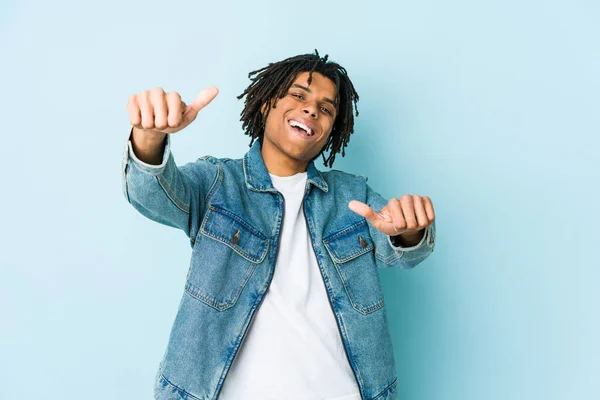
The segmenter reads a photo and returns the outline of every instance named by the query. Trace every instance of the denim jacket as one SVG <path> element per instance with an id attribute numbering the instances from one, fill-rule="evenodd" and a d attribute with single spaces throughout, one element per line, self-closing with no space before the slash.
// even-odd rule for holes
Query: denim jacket
<path id="1" fill-rule="evenodd" d="M 154 389 L 155 399 L 216 400 L 254 315 L 258 312 L 273 276 L 284 212 L 284 198 L 273 186 L 261 154 L 261 141 L 257 139 L 242 159 L 216 158 L 208 155 L 178 167 L 170 150 L 170 135 L 167 135 L 162 163 L 158 165 L 145 164 L 135 156 L 129 138 L 123 155 L 122 186 L 125 197 L 134 208 L 151 220 L 183 230 L 190 240 L 192 255 L 181 298 L 166 350 L 158 367 Z M 360 200 L 378 212 L 388 202 L 366 183 L 367 177 L 334 170 L 320 172 L 311 160 L 307 167 L 307 180 L 303 205 L 308 231 L 348 360 L 364 400 L 396 399 L 398 383 L 393 350 L 378 272 L 378 268 L 413 268 L 434 250 L 435 222 L 428 227 L 421 242 L 409 248 L 395 246 L 390 237 L 373 228 L 369 222 L 348 208 L 350 200 Z"/>

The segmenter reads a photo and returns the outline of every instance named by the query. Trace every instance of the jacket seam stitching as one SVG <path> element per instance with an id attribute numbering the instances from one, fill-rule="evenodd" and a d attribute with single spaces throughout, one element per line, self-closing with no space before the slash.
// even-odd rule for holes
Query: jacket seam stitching
<path id="1" fill-rule="evenodd" d="M 216 190 L 216 186 L 220 179 L 221 174 L 221 170 L 220 166 L 213 163 L 217 167 L 217 172 L 212 184 L 211 185 L 208 192 L 204 198 L 204 210 L 208 209 L 208 203 L 210 199 Z M 194 236 L 194 240 L 192 242 L 192 249 L 196 248 L 195 247 L 197 235 L 201 233 L 201 226 L 203 225 L 203 221 L 198 221 L 200 222 L 200 226 L 198 230 Z M 207 158 L 201 158 L 205 160 L 210 156 L 204 156 Z M 208 161 L 213 162 L 209 159 Z M 191 233 L 191 226 L 190 231 Z"/>
<path id="2" fill-rule="evenodd" d="M 207 205 L 210 198 L 213 194 L 216 189 L 216 186 L 220 179 L 221 175 L 221 167 L 217 165 L 216 164 L 217 169 L 217 173 L 215 178 L 209 190 L 209 191 L 206 195 L 204 201 L 206 202 L 203 204 Z M 207 208 L 206 206 L 205 209 Z"/>
<path id="3" fill-rule="evenodd" d="M 269 239 L 266 239 L 260 232 L 261 238 L 244 224 L 239 223 L 252 234 L 259 238 L 264 245 L 264 249 L 258 256 L 254 257 L 241 247 L 238 245 L 232 244 L 229 239 L 208 231 L 207 232 L 206 225 L 209 213 L 207 213 L 201 225 L 200 230 L 204 235 L 220 242 L 228 246 L 238 254 L 250 262 L 258 264 L 262 262 L 268 253 Z M 224 213 L 219 213 L 214 207 L 210 207 L 211 212 L 216 212 L 226 216 L 235 220 L 234 218 Z"/>
<path id="4" fill-rule="evenodd" d="M 250 231 L 264 241 L 268 240 L 265 235 L 256 228 L 234 213 L 221 207 L 215 206 L 211 206 L 210 209 L 221 214 L 223 214 L 233 219 L 242 225 L 242 226 Z"/>
<path id="5" fill-rule="evenodd" d="M 344 235 L 350 231 L 354 230 L 359 226 L 366 224 L 366 220 L 362 220 L 348 226 L 339 231 L 332 234 L 324 238 L 323 239 L 323 243 L 327 243 L 339 237 Z"/>
<path id="6" fill-rule="evenodd" d="M 394 254 L 386 258 L 385 257 L 381 255 L 381 253 L 376 251 L 376 257 L 380 260 L 389 265 L 390 264 L 394 261 L 401 258 L 403 254 L 401 251 L 398 251 Z M 400 252 L 400 254 L 397 253 Z"/>
<path id="7" fill-rule="evenodd" d="M 175 197 L 175 196 L 167 186 L 165 183 L 164 185 L 160 176 L 156 176 L 157 182 L 158 180 L 159 185 L 163 190 L 167 196 L 171 201 L 174 205 L 182 211 L 189 215 L 189 206 L 186 207 L 185 204 Z"/>
<path id="8" fill-rule="evenodd" d="M 219 311 L 223 311 L 231 307 L 236 304 L 242 291 L 255 270 L 257 264 L 253 263 L 250 263 L 250 267 L 243 280 L 237 288 L 231 301 L 220 302 L 216 299 L 211 296 L 208 296 L 201 293 L 199 291 L 195 286 L 188 281 L 185 286 L 186 292 L 195 298 L 212 307 Z"/>
<path id="9" fill-rule="evenodd" d="M 262 247 L 266 248 L 256 257 L 250 254 L 238 245 L 232 245 L 229 239 L 215 234 L 207 231 L 204 226 L 201 231 L 202 233 L 211 238 L 223 243 L 229 247 L 242 257 L 251 262 L 257 264 L 261 263 L 264 259 L 267 253 L 268 249 L 268 240 L 262 240 L 262 242 L 265 246 Z"/>
<path id="10" fill-rule="evenodd" d="M 352 260 L 373 250 L 374 248 L 373 244 L 370 244 L 369 246 L 363 249 L 360 249 L 353 252 L 345 257 L 341 258 L 336 255 L 335 251 L 331 250 L 331 254 L 333 259 L 339 263 L 344 263 Z M 324 245 L 329 248 L 328 242 Z"/>
<path id="11" fill-rule="evenodd" d="M 181 388 L 180 388 L 172 383 L 161 373 L 160 375 L 165 381 L 168 385 L 187 396 L 197 400 L 203 400 L 200 398 L 195 396 Z"/>
<path id="12" fill-rule="evenodd" d="M 398 379 L 397 376 L 391 384 L 390 384 L 376 395 L 376 396 L 371 399 L 374 400 L 375 400 L 385 394 L 386 391 L 390 390 L 393 386 L 397 384 Z"/>
<path id="13" fill-rule="evenodd" d="M 339 270 L 337 263 L 334 263 L 334 266 L 341 279 L 343 285 L 349 298 L 353 308 L 357 311 L 364 315 L 368 315 L 368 314 L 377 310 L 383 307 L 384 301 L 383 299 L 375 304 L 364 307 L 357 304 L 346 283 L 347 279 L 343 273 L 343 272 Z"/>

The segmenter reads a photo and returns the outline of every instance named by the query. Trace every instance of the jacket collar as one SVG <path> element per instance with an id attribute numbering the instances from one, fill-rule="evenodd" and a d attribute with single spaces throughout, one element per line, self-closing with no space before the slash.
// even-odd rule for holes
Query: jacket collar
<path id="1" fill-rule="evenodd" d="M 251 189 L 258 191 L 269 191 L 276 192 L 263 159 L 261 151 L 262 143 L 262 139 L 256 139 L 250 149 L 245 155 L 243 159 L 243 167 L 246 186 Z M 328 190 L 328 186 L 319 170 L 315 166 L 312 159 L 307 166 L 307 183 L 312 184 L 326 193 Z"/>

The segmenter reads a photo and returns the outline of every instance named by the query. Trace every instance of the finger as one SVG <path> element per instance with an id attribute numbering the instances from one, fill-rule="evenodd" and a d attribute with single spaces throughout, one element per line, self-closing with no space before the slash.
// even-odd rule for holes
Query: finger
<path id="1" fill-rule="evenodd" d="M 164 90 L 161 88 L 155 88 L 151 90 L 150 97 L 154 111 L 154 121 L 155 129 L 162 130 L 168 127 L 167 122 L 167 107 Z"/>
<path id="2" fill-rule="evenodd" d="M 356 200 L 351 200 L 348 205 L 349 209 L 374 223 L 377 215 L 377 213 L 366 204 Z"/>
<path id="3" fill-rule="evenodd" d="M 150 94 L 149 91 L 145 91 L 137 98 L 140 104 L 142 129 L 154 129 L 154 112 L 149 99 Z"/>
<path id="4" fill-rule="evenodd" d="M 127 109 L 129 113 L 130 119 L 130 124 L 137 128 L 141 128 L 141 117 L 140 108 L 137 99 L 137 95 L 131 95 L 128 102 Z"/>
<path id="5" fill-rule="evenodd" d="M 393 227 L 396 232 L 401 232 L 405 230 L 407 226 L 405 218 L 403 214 L 400 202 L 397 198 L 392 198 L 388 203 L 388 210 L 392 217 L 393 222 Z"/>
<path id="6" fill-rule="evenodd" d="M 423 198 L 417 195 L 413 195 L 413 204 L 418 224 L 419 227 L 425 227 L 430 224 L 424 207 Z"/>
<path id="7" fill-rule="evenodd" d="M 170 128 L 176 128 L 181 124 L 183 111 L 185 108 L 185 103 L 182 102 L 180 95 L 176 92 L 171 92 L 166 95 L 166 99 L 168 111 L 167 123 Z"/>
<path id="8" fill-rule="evenodd" d="M 413 204 L 413 197 L 407 194 L 402 196 L 400 200 L 401 205 L 403 214 L 406 221 L 406 229 L 410 230 L 414 230 L 418 228 L 417 220 L 416 219 L 415 212 Z"/>
<path id="9" fill-rule="evenodd" d="M 435 220 L 435 215 L 432 202 L 430 198 L 428 196 L 424 196 L 423 199 L 424 205 L 429 221 L 432 222 Z"/>
<path id="10" fill-rule="evenodd" d="M 211 102 L 215 98 L 218 93 L 218 89 L 214 86 L 210 86 L 202 91 L 196 98 L 193 103 L 189 106 L 187 108 L 184 115 L 184 119 L 190 122 L 195 119 L 199 111 Z"/>

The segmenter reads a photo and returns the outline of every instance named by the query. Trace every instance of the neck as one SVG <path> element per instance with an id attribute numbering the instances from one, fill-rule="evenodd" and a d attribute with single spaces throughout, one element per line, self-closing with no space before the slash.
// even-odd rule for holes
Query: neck
<path id="1" fill-rule="evenodd" d="M 265 165 L 269 173 L 281 177 L 291 176 L 301 172 L 306 172 L 309 161 L 294 159 L 284 154 L 275 146 L 268 141 L 264 141 L 262 145 L 261 152 Z"/>

